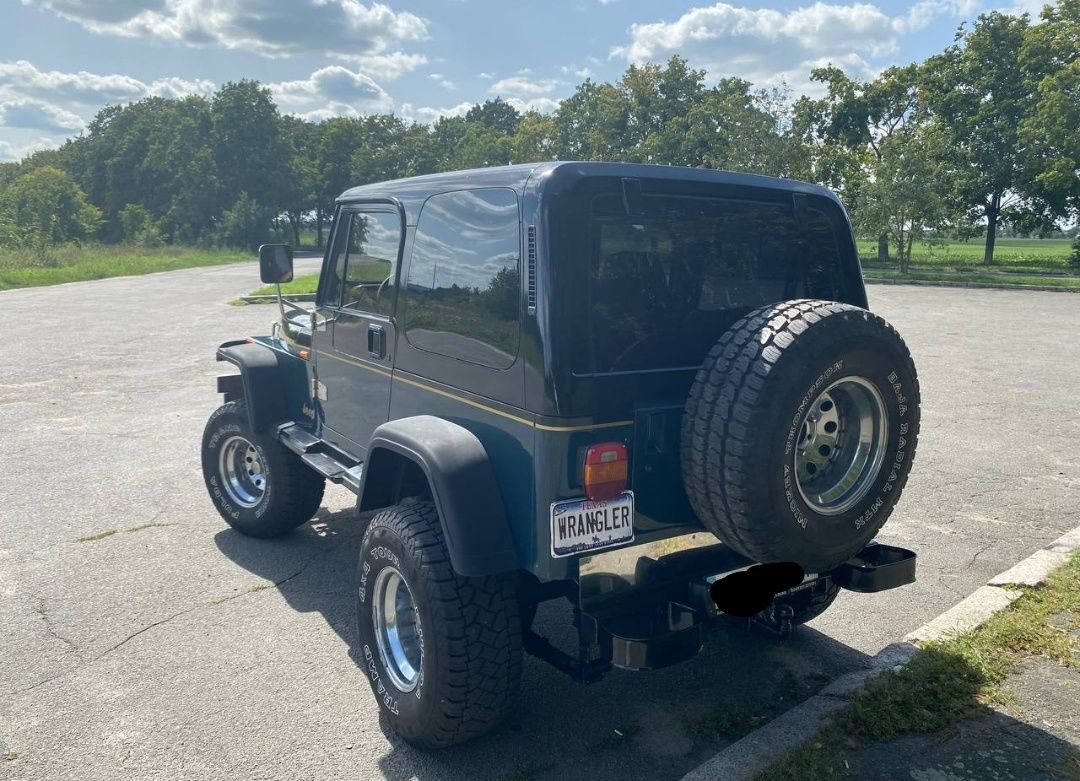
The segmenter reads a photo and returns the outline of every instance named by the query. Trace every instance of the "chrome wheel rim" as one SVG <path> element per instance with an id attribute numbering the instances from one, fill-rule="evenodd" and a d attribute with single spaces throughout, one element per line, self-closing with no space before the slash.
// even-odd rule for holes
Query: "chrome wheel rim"
<path id="1" fill-rule="evenodd" d="M 380 656 L 387 674 L 398 689 L 403 692 L 412 691 L 417 685 L 422 664 L 422 645 L 416 606 L 408 586 L 397 569 L 388 565 L 379 572 L 374 585 L 373 607 L 376 642 Z"/>
<path id="2" fill-rule="evenodd" d="M 246 508 L 254 507 L 260 503 L 266 491 L 267 478 L 262 457 L 256 447 L 248 440 L 240 436 L 232 436 L 222 445 L 219 456 L 219 471 L 223 486 L 230 499 L 235 503 Z"/>
<path id="3" fill-rule="evenodd" d="M 815 512 L 822 515 L 838 515 L 851 509 L 869 492 L 882 467 L 888 436 L 888 417 L 883 399 L 875 385 L 862 377 L 849 376 L 832 383 L 817 398 L 805 414 L 800 425 L 798 442 L 794 455 L 794 465 L 799 492 L 804 502 Z"/>

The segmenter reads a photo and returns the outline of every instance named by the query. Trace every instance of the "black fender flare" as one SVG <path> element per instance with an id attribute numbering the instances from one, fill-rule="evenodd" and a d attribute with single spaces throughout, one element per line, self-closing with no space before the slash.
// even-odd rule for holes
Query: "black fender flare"
<path id="1" fill-rule="evenodd" d="M 376 428 L 371 438 L 360 482 L 358 507 L 362 511 L 391 504 L 389 479 L 397 459 L 403 458 L 415 464 L 425 475 L 438 512 L 453 569 L 463 576 L 482 576 L 510 572 L 520 568 L 505 509 L 504 501 L 484 446 L 474 434 L 458 424 L 431 415 L 420 415 L 389 421 Z"/>
<path id="2" fill-rule="evenodd" d="M 265 432 L 286 420 L 288 416 L 287 400 L 278 352 L 264 345 L 246 340 L 223 343 L 217 350 L 216 360 L 234 364 L 239 368 L 244 396 L 252 429 L 258 432 Z M 223 383 L 219 377 L 219 390 L 226 390 L 228 383 Z"/>

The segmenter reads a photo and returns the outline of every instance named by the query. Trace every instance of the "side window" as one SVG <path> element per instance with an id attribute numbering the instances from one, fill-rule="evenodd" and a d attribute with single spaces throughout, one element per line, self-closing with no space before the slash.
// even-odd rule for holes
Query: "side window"
<path id="1" fill-rule="evenodd" d="M 516 192 L 503 188 L 487 188 L 438 194 L 426 200 L 418 220 L 404 298 L 405 333 L 409 343 L 420 349 L 495 368 L 508 368 L 514 361 L 518 351 L 520 320 L 520 227 Z"/>
<path id="2" fill-rule="evenodd" d="M 401 238 L 401 221 L 398 212 L 353 212 L 351 216 L 345 262 L 345 271 L 340 300 L 343 308 L 384 315 L 391 315 L 394 301 L 394 282 Z"/>

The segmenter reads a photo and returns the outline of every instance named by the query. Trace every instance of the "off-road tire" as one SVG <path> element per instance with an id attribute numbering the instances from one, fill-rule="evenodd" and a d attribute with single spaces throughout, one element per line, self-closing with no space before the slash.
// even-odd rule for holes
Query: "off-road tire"
<path id="1" fill-rule="evenodd" d="M 285 534 L 311 519 L 320 507 L 326 483 L 321 476 L 302 462 L 299 457 L 274 438 L 251 430 L 245 401 L 233 401 L 220 406 L 209 418 L 202 437 L 201 458 L 204 480 L 215 507 L 229 525 L 244 535 L 259 538 L 271 538 Z M 222 472 L 220 454 L 222 447 L 235 435 L 247 440 L 257 450 L 264 472 L 265 488 L 257 504 L 250 507 L 243 506 L 230 497 L 224 482 L 226 478 Z"/>
<path id="2" fill-rule="evenodd" d="M 522 662 L 521 631 L 514 579 L 510 575 L 463 577 L 453 572 L 436 508 L 430 501 L 409 499 L 376 513 L 363 536 L 358 565 L 358 658 L 381 710 L 397 734 L 412 745 L 427 750 L 446 748 L 483 735 L 503 720 L 519 688 Z M 380 571 L 390 565 L 397 570 L 411 592 L 420 645 L 419 679 L 412 691 L 401 691 L 388 672 L 376 638 L 374 590 Z"/>
<path id="3" fill-rule="evenodd" d="M 721 337 L 696 375 L 684 412 L 681 435 L 681 462 L 684 485 L 692 506 L 702 523 L 730 547 L 758 562 L 796 561 L 808 572 L 824 572 L 851 557 L 869 542 L 888 518 L 907 480 L 916 445 L 919 426 L 919 385 L 910 353 L 897 332 L 883 319 L 856 306 L 817 300 L 797 300 L 770 305 L 750 312 Z M 881 466 L 867 492 L 853 508 L 838 514 L 818 514 L 801 496 L 791 466 L 802 412 L 829 383 L 850 376 L 865 379 L 880 395 L 888 418 Z"/>

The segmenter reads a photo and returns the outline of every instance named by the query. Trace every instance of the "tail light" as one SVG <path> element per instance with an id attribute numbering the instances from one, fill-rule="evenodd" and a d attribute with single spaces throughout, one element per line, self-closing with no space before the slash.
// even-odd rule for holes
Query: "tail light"
<path id="1" fill-rule="evenodd" d="M 628 453 L 625 445 L 618 442 L 608 442 L 591 446 L 587 449 L 584 466 L 583 481 L 586 496 L 591 500 L 600 500 L 609 499 L 619 495 L 626 488 L 628 471 Z"/>

